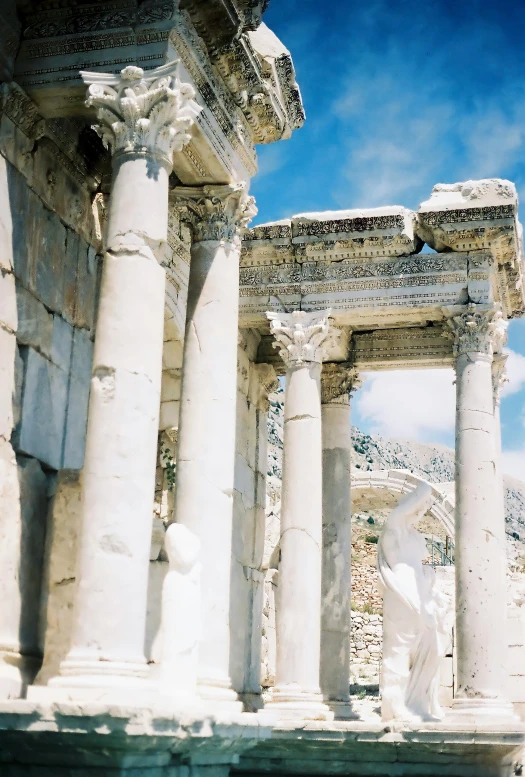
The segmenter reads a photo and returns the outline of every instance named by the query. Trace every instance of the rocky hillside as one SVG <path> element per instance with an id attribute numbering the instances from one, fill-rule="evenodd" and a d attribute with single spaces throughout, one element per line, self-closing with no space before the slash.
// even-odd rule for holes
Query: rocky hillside
<path id="1" fill-rule="evenodd" d="M 443 446 L 388 439 L 374 435 L 366 435 L 354 426 L 352 432 L 353 447 L 352 467 L 361 471 L 385 469 L 407 469 L 431 482 L 443 484 L 442 489 L 453 493 L 454 465 L 454 452 Z M 512 567 L 525 572 L 525 484 L 513 478 L 505 477 L 506 528 L 508 541 L 509 560 Z M 280 499 L 280 480 L 282 476 L 282 445 L 283 433 L 282 424 L 284 393 L 281 388 L 271 396 L 268 423 L 269 454 L 268 459 L 269 488 L 268 499 L 268 512 L 272 514 Z"/>

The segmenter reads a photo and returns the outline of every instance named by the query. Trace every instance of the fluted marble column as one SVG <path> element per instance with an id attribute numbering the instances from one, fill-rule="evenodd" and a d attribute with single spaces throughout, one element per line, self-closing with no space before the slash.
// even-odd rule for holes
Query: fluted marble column
<path id="1" fill-rule="evenodd" d="M 338 718 L 355 718 L 350 701 L 349 689 L 350 679 L 351 599 L 351 458 L 350 393 L 360 385 L 357 371 L 346 364 L 326 363 L 322 366 L 321 379 L 322 442 L 323 468 L 323 534 L 322 567 L 321 642 L 320 677 L 321 691 L 326 702 Z"/>
<path id="2" fill-rule="evenodd" d="M 330 334 L 329 311 L 312 313 L 297 311 L 291 314 L 268 313 L 272 332 L 287 370 L 284 409 L 284 438 L 280 541 L 281 555 L 276 613 L 277 645 L 275 686 L 267 706 L 275 710 L 283 717 L 330 719 L 334 715 L 324 703 L 320 689 L 321 573 L 322 549 L 322 445 L 320 384 L 321 364 L 325 355 L 324 344 Z"/>
<path id="3" fill-rule="evenodd" d="M 94 354 L 83 479 L 82 512 L 72 645 L 60 669 L 61 675 L 49 684 L 65 687 L 70 694 L 84 695 L 91 688 L 102 699 L 107 688 L 120 692 L 146 687 L 147 665 L 143 654 L 161 381 L 165 273 L 157 261 L 157 252 L 167 240 L 168 180 L 172 167 L 172 156 L 190 140 L 189 131 L 200 109 L 193 100 L 194 90 L 174 77 L 176 62 L 149 72 L 130 65 L 118 75 L 82 72 L 83 81 L 89 85 L 87 105 L 96 110 L 99 123 L 97 131 L 112 153 L 113 173 Z"/>
<path id="4" fill-rule="evenodd" d="M 182 374 L 178 443 L 174 521 L 183 525 L 200 539 L 202 568 L 201 591 L 201 637 L 199 647 L 199 691 L 201 696 L 225 707 L 241 710 L 242 706 L 231 686 L 229 670 L 230 654 L 230 626 L 229 619 L 236 410 L 240 231 L 256 213 L 254 201 L 240 185 L 198 188 L 180 187 L 173 192 L 178 206 L 183 208 L 193 230 Z"/>
<path id="5" fill-rule="evenodd" d="M 498 346 L 501 335 L 501 316 L 497 310 L 484 306 L 470 304 L 458 315 L 453 315 L 448 322 L 454 334 L 457 402 L 456 419 L 456 522 L 455 545 L 457 669 L 457 690 L 453 705 L 453 711 L 476 716 L 484 713 L 495 719 L 512 716 L 512 708 L 505 698 L 505 661 L 507 645 L 506 624 L 505 549 L 503 543 L 502 511 L 500 506 L 501 492 L 497 480 L 497 443 L 495 431 L 492 380 L 493 353 Z"/>

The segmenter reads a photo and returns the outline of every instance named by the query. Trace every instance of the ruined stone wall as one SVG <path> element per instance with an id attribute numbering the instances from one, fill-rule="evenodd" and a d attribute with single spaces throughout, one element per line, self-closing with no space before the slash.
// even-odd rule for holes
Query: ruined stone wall
<path id="1" fill-rule="evenodd" d="M 47 516 L 47 500 L 56 488 L 55 474 L 61 469 L 78 470 L 83 464 L 96 309 L 101 265 L 98 240 L 92 205 L 92 193 L 80 171 L 83 164 L 75 165 L 75 125 L 56 122 L 45 125 L 26 96 L 14 86 L 3 85 L 0 99 L 0 561 L 2 573 L 2 600 L 9 603 L 0 625 L 0 649 L 22 653 L 27 664 L 37 668 L 45 629 L 45 606 L 38 635 L 39 611 Z M 71 141 L 70 156 L 66 156 L 55 141 L 60 133 L 64 145 Z"/>

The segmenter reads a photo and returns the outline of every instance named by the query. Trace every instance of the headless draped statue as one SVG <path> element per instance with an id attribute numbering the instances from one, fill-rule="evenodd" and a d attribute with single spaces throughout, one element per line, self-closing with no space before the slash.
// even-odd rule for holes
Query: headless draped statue
<path id="1" fill-rule="evenodd" d="M 155 662 L 161 666 L 158 675 L 160 691 L 163 695 L 182 702 L 194 703 L 197 697 L 198 648 L 200 633 L 200 578 L 201 574 L 200 553 L 200 540 L 182 524 L 170 524 L 165 535 L 165 546 L 169 560 L 169 568 L 163 583 L 161 618 L 160 628 L 152 649 L 152 656 Z"/>
<path id="2" fill-rule="evenodd" d="M 422 518 L 433 502 L 431 485 L 422 482 L 414 491 L 403 497 L 389 515 L 378 544 L 378 567 L 383 596 L 383 660 L 381 688 L 382 692 L 382 716 L 386 721 L 393 718 L 416 721 L 441 719 L 442 715 L 438 700 L 440 664 L 449 640 L 448 598 L 435 589 L 435 574 L 433 568 L 422 563 L 427 554 L 425 539 L 413 526 Z"/>

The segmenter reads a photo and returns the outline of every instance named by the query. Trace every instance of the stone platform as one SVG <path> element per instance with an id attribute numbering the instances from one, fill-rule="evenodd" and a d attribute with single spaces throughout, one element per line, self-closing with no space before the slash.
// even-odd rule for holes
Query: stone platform
<path id="1" fill-rule="evenodd" d="M 284 727 L 275 723 L 267 713 L 201 716 L 174 712 L 167 709 L 66 702 L 47 704 L 18 700 L 0 704 L 0 774 L 4 777 L 169 777 L 246 777 L 253 775 L 336 775 L 398 777 L 402 775 L 444 777 L 512 777 L 521 775 L 525 727 L 521 724 L 500 726 L 487 722 L 483 727 L 447 722 L 428 724 L 418 730 L 377 722 L 312 722 Z"/>

